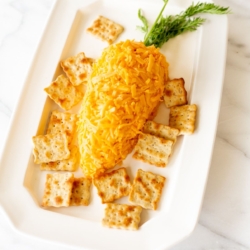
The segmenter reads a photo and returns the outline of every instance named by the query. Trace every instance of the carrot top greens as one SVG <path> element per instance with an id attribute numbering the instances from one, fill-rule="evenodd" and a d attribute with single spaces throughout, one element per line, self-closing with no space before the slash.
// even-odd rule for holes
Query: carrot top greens
<path id="1" fill-rule="evenodd" d="M 163 12 L 169 0 L 163 0 L 164 4 L 159 14 L 150 30 L 149 28 L 148 21 L 142 13 L 142 9 L 139 9 L 138 14 L 139 19 L 142 21 L 143 25 L 138 27 L 145 33 L 144 44 L 147 46 L 153 45 L 156 47 L 160 47 L 166 42 L 170 39 L 183 33 L 189 31 L 194 31 L 204 23 L 207 20 L 196 15 L 204 13 L 215 14 L 229 14 L 230 12 L 229 7 L 223 7 L 216 5 L 212 3 L 201 3 L 193 4 L 184 11 L 179 14 L 175 15 L 171 15 L 164 17 Z"/>

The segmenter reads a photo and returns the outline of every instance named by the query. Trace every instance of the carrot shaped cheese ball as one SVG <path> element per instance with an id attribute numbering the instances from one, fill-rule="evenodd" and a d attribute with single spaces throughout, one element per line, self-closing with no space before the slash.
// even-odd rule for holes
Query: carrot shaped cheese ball
<path id="1" fill-rule="evenodd" d="M 164 55 L 161 54 L 159 50 L 153 46 L 146 47 L 143 43 L 128 40 L 110 46 L 105 49 L 99 59 L 94 63 L 91 75 L 87 85 L 87 90 L 81 108 L 79 115 L 78 130 L 78 139 L 81 157 L 80 164 L 83 171 L 86 176 L 92 176 L 97 173 L 113 167 L 124 159 L 132 150 L 136 144 L 138 135 L 142 129 L 146 121 L 157 106 L 163 95 L 164 85 L 168 78 L 168 64 Z"/>

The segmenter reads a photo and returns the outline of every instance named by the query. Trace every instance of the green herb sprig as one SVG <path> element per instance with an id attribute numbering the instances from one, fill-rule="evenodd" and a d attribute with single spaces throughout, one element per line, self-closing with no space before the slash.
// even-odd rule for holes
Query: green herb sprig
<path id="1" fill-rule="evenodd" d="M 184 11 L 177 15 L 170 15 L 163 18 L 163 12 L 169 0 L 163 0 L 164 4 L 156 20 L 149 31 L 148 20 L 143 16 L 141 8 L 139 9 L 138 14 L 139 19 L 143 22 L 143 26 L 139 26 L 140 30 L 141 30 L 145 33 L 144 42 L 146 46 L 154 45 L 156 47 L 160 47 L 170 39 L 183 33 L 189 31 L 194 31 L 198 29 L 206 20 L 205 18 L 198 17 L 194 15 L 205 13 L 214 14 L 227 14 L 231 13 L 228 7 L 223 7 L 216 5 L 212 3 L 201 3 L 193 4 Z"/>

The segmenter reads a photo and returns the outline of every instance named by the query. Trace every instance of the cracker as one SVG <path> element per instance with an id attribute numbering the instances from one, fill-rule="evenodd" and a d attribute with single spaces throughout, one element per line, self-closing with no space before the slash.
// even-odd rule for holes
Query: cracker
<path id="1" fill-rule="evenodd" d="M 71 142 L 73 141 L 74 134 L 76 129 L 77 115 L 75 114 L 59 112 L 60 111 L 53 111 L 51 115 L 47 130 L 47 134 L 60 133 L 65 132 L 67 135 L 70 143 Z"/>
<path id="2" fill-rule="evenodd" d="M 132 185 L 131 191 L 129 195 L 129 201 L 130 201 L 134 204 L 139 205 L 146 209 L 150 209 L 155 210 L 157 209 L 157 206 L 161 196 L 165 181 L 165 177 L 151 173 L 152 172 L 146 172 L 140 169 L 138 169 L 136 176 Z"/>
<path id="3" fill-rule="evenodd" d="M 180 133 L 179 132 L 180 135 L 191 134 L 194 132 L 195 128 L 195 124 L 197 107 L 195 104 L 191 104 L 193 105 L 187 105 L 172 107 L 170 108 L 169 125 L 172 127 L 179 129 Z"/>
<path id="4" fill-rule="evenodd" d="M 41 163 L 40 168 L 41 170 L 58 171 L 75 171 L 77 170 L 78 158 L 79 158 L 78 156 L 79 154 L 77 146 L 73 146 L 69 148 L 70 152 L 70 155 L 68 159 L 52 162 L 45 163 Z"/>
<path id="5" fill-rule="evenodd" d="M 102 16 L 98 16 L 100 17 L 94 21 L 91 27 L 88 28 L 87 31 L 88 32 L 95 36 L 103 41 L 107 42 L 108 44 L 112 44 L 117 38 L 119 35 L 124 29 L 122 26 L 109 19 Z"/>
<path id="6" fill-rule="evenodd" d="M 137 159 L 150 164 L 154 165 L 158 167 L 165 167 L 168 163 L 168 159 L 171 154 L 173 142 L 172 140 L 167 140 L 153 135 L 147 134 L 140 134 L 139 137 L 138 141 L 135 147 L 135 152 L 133 156 L 133 158 Z"/>
<path id="7" fill-rule="evenodd" d="M 112 202 L 113 201 L 129 194 L 130 189 L 131 185 L 129 176 L 128 176 L 125 168 L 119 168 L 121 169 L 113 170 L 112 172 L 101 174 L 97 176 L 93 179 L 93 182 L 96 187 L 98 191 L 98 194 L 102 200 L 102 203 Z"/>
<path id="8" fill-rule="evenodd" d="M 178 134 L 179 134 L 179 130 L 175 128 L 172 128 L 166 125 L 160 124 L 153 121 L 147 121 L 144 126 L 143 131 L 145 133 L 146 133 L 169 140 L 172 140 L 175 144 Z"/>
<path id="9" fill-rule="evenodd" d="M 164 99 L 166 107 L 170 108 L 170 107 L 182 105 L 187 104 L 187 92 L 185 89 L 184 85 L 185 83 L 183 78 L 179 78 L 181 79 L 176 79 L 170 80 L 166 83 L 164 93 Z"/>
<path id="10" fill-rule="evenodd" d="M 88 206 L 90 201 L 90 189 L 92 181 L 88 178 L 81 177 L 79 178 L 75 178 L 73 184 L 72 193 L 70 201 L 70 205 L 73 206 L 78 206 L 82 205 L 84 206 Z"/>
<path id="11" fill-rule="evenodd" d="M 65 60 L 61 61 L 61 66 L 69 79 L 74 86 L 77 86 L 83 83 L 87 83 L 89 77 L 92 71 L 92 65 L 94 61 L 92 58 L 87 58 L 83 52 L 76 54 L 76 56 L 70 57 Z"/>
<path id="12" fill-rule="evenodd" d="M 33 150 L 34 158 L 34 162 L 37 164 L 50 162 L 67 159 L 70 155 L 70 152 L 68 146 L 68 139 L 66 133 L 59 133 L 55 134 L 51 134 L 34 136 L 32 138 L 34 146 Z"/>
<path id="13" fill-rule="evenodd" d="M 105 226 L 111 228 L 122 229 L 133 230 L 137 230 L 139 226 L 140 220 L 140 216 L 142 209 L 140 206 L 135 206 L 123 204 L 119 204 L 109 203 L 106 206 L 105 211 L 105 215 L 102 221 L 103 226 Z"/>
<path id="14" fill-rule="evenodd" d="M 42 204 L 45 207 L 68 207 L 70 204 L 70 200 L 73 184 L 74 179 L 74 175 L 71 173 L 55 173 L 53 174 L 47 174 L 46 179 L 44 194 Z"/>
<path id="15" fill-rule="evenodd" d="M 84 94 L 82 86 L 76 86 L 78 87 L 73 86 L 71 82 L 63 75 L 61 75 L 47 87 L 44 90 L 49 96 L 52 100 L 56 102 L 61 108 L 65 110 L 69 110 L 74 106 L 78 104 L 83 98 Z"/>

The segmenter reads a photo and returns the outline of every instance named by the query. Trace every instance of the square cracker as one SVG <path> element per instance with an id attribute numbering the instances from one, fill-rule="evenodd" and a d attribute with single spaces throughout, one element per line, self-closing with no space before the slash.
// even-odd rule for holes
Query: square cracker
<path id="1" fill-rule="evenodd" d="M 53 111 L 51 115 L 47 130 L 47 134 L 60 133 L 65 132 L 67 135 L 70 143 L 71 142 L 73 141 L 74 134 L 76 129 L 77 115 L 75 114 L 59 112 L 60 111 Z"/>
<path id="2" fill-rule="evenodd" d="M 168 159 L 171 154 L 173 142 L 172 140 L 168 140 L 149 134 L 140 134 L 139 137 L 138 141 L 135 147 L 135 151 L 133 157 L 133 158 L 144 161 L 145 162 L 158 167 L 165 167 L 168 163 Z"/>
<path id="3" fill-rule="evenodd" d="M 72 193 L 70 201 L 70 206 L 78 206 L 82 205 L 84 206 L 88 206 L 90 201 L 90 189 L 92 181 L 92 180 L 88 178 L 81 177 L 79 178 L 75 178 L 73 184 Z"/>
<path id="4" fill-rule="evenodd" d="M 71 82 L 63 75 L 61 75 L 47 87 L 44 90 L 49 96 L 52 100 L 56 102 L 61 108 L 65 110 L 69 110 L 74 106 L 78 104 L 83 98 L 84 94 L 83 90 L 83 86 L 76 86 L 78 87 L 73 86 Z"/>
<path id="5" fill-rule="evenodd" d="M 70 200 L 73 184 L 74 179 L 74 175 L 71 173 L 55 173 L 53 174 L 47 174 L 46 179 L 44 194 L 42 204 L 45 207 L 68 207 L 70 204 Z"/>
<path id="6" fill-rule="evenodd" d="M 132 230 L 137 230 L 139 226 L 140 220 L 140 216 L 142 209 L 140 206 L 135 206 L 123 204 L 119 204 L 109 203 L 106 206 L 105 211 L 105 215 L 102 221 L 103 226 L 105 226 L 111 228 L 123 229 Z"/>
<path id="7" fill-rule="evenodd" d="M 107 44 L 112 44 L 117 38 L 119 35 L 124 29 L 122 26 L 114 22 L 109 19 L 102 16 L 99 16 L 98 19 L 95 20 L 91 27 L 88 28 L 87 31 L 88 32 L 95 36 L 103 41 L 105 41 L 109 43 Z"/>
<path id="8" fill-rule="evenodd" d="M 77 146 L 72 146 L 68 149 L 70 150 L 70 155 L 68 159 L 52 162 L 45 163 L 41 163 L 40 168 L 41 170 L 58 171 L 75 171 L 77 170 L 78 158 L 79 158 L 78 156 L 79 154 Z"/>
<path id="9" fill-rule="evenodd" d="M 164 99 L 166 107 L 171 108 L 169 107 L 176 106 L 187 104 L 187 92 L 185 89 L 184 85 L 185 83 L 183 78 L 179 78 L 181 79 L 176 79 L 170 80 L 166 83 L 164 93 Z"/>
<path id="10" fill-rule="evenodd" d="M 139 205 L 146 209 L 150 209 L 155 210 L 157 209 L 157 206 L 161 196 L 162 190 L 164 186 L 165 181 L 165 177 L 151 173 L 152 172 L 146 172 L 140 169 L 138 169 L 136 176 L 132 185 L 131 191 L 129 195 L 129 201 L 130 201 L 134 204 Z"/>
<path id="11" fill-rule="evenodd" d="M 32 138 L 34 146 L 33 150 L 34 158 L 34 162 L 37 164 L 50 162 L 67 159 L 70 155 L 70 152 L 68 146 L 68 139 L 66 133 L 59 133 L 55 134 L 51 134 L 34 136 Z"/>
<path id="12" fill-rule="evenodd" d="M 147 121 L 144 126 L 143 131 L 145 133 L 146 133 L 169 140 L 172 140 L 175 144 L 178 134 L 179 134 L 179 130 L 175 128 L 172 128 L 166 125 L 160 124 L 153 121 Z"/>
<path id="13" fill-rule="evenodd" d="M 83 83 L 87 83 L 89 77 L 92 71 L 92 65 L 94 61 L 92 58 L 87 58 L 83 52 L 79 52 L 76 56 L 70 57 L 62 61 L 61 62 L 61 66 L 69 79 L 74 86 L 77 86 Z"/>
<path id="14" fill-rule="evenodd" d="M 172 107 L 170 108 L 169 125 L 172 127 L 179 129 L 180 133 L 179 132 L 180 135 L 187 134 L 191 134 L 194 132 L 195 128 L 195 124 L 197 107 L 195 104 L 191 104 L 193 105 L 187 105 Z"/>
<path id="15" fill-rule="evenodd" d="M 129 194 L 130 188 L 131 186 L 130 179 L 127 173 L 125 168 L 119 168 L 121 169 L 113 170 L 112 172 L 101 174 L 97 176 L 93 179 L 93 183 L 96 187 L 98 191 L 98 194 L 102 200 L 102 203 L 112 202 L 113 201 Z"/>

